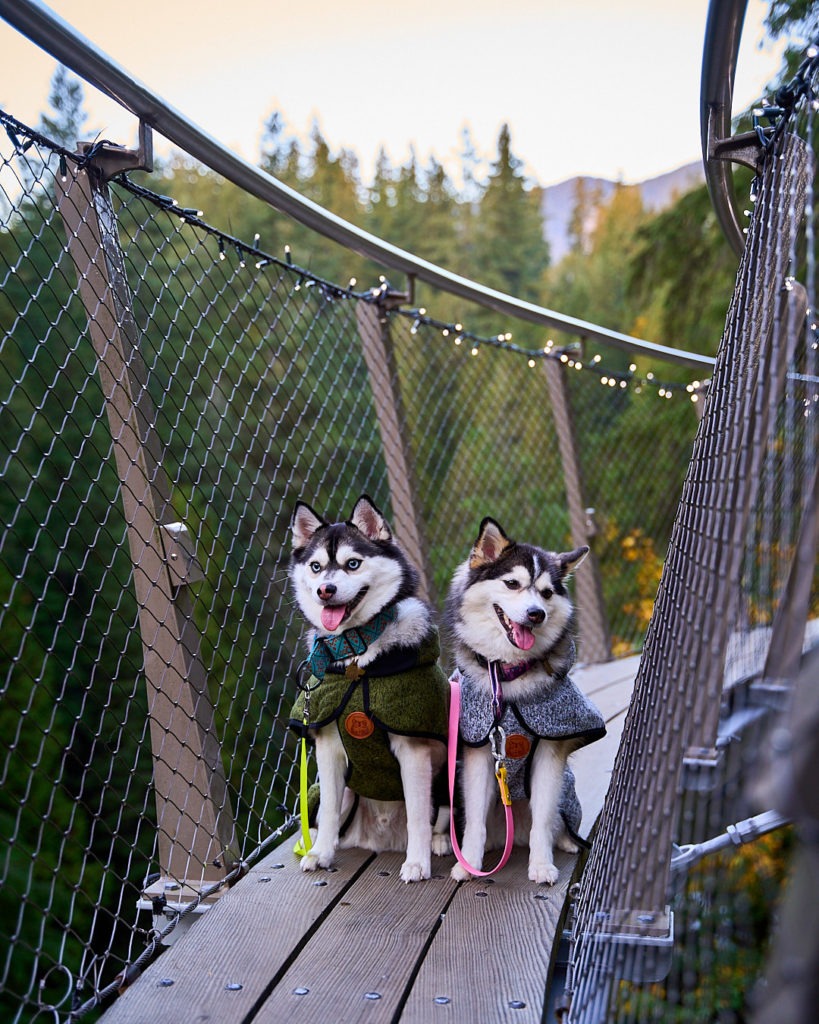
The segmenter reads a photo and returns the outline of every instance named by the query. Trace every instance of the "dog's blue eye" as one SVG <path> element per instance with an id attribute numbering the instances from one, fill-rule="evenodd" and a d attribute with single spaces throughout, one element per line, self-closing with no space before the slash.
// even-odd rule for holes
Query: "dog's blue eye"
<path id="1" fill-rule="evenodd" d="M 319 573 L 322 569 L 320 562 L 314 561 L 308 564 L 311 571 L 315 574 Z"/>
<path id="2" fill-rule="evenodd" d="M 514 579 L 504 580 L 504 582 L 507 588 L 511 590 L 516 590 L 520 589 L 520 583 Z"/>
<path id="3" fill-rule="evenodd" d="M 361 564 L 361 560 L 353 558 L 348 560 L 346 564 L 347 569 L 353 571 L 358 569 Z"/>

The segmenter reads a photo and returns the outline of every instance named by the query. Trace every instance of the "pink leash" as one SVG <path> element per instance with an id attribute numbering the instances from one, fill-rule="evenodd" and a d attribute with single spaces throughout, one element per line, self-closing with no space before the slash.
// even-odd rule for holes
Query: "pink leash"
<path id="1" fill-rule="evenodd" d="M 460 713 L 461 676 L 457 668 L 449 680 L 451 693 L 449 720 L 448 751 L 448 770 L 450 805 L 450 834 L 453 851 L 460 865 L 472 875 L 476 877 L 487 877 L 499 871 L 507 862 L 512 850 L 514 839 L 514 829 L 513 814 L 503 759 L 505 755 L 505 735 L 498 725 L 494 727 L 492 733 L 492 751 L 495 762 L 495 773 L 505 811 L 506 829 L 505 845 L 499 862 L 493 869 L 486 871 L 479 870 L 470 865 L 461 852 L 456 835 L 454 810 L 455 802 L 455 779 Z"/>

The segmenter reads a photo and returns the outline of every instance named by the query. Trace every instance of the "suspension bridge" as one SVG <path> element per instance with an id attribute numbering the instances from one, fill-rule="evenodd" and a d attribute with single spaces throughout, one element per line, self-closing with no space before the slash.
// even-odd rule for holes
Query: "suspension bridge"
<path id="1" fill-rule="evenodd" d="M 342 221 L 223 148 L 35 0 L 0 0 L 3 19 L 139 119 L 138 150 L 95 141 L 68 148 L 2 110 L 0 233 L 3 525 L 0 533 L 3 885 L 2 1004 L 9 1021 L 281 1021 L 299 1015 L 344 1022 L 709 1020 L 705 993 L 721 971 L 741 978 L 729 1020 L 809 1021 L 815 1008 L 819 937 L 815 918 L 817 713 L 817 367 L 814 167 L 817 49 L 808 50 L 794 80 L 754 113 L 752 131 L 731 135 L 731 87 L 745 4 L 712 2 L 705 39 L 701 104 L 704 166 L 714 209 L 739 262 L 716 357 L 642 340 L 523 301 L 448 272 Z M 554 887 L 530 884 L 521 850 L 492 879 L 451 880 L 451 858 L 434 858 L 431 880 L 407 887 L 399 880 L 400 855 L 343 850 L 333 871 L 303 874 L 293 850 L 299 823 L 297 747 L 285 728 L 302 656 L 302 625 L 287 593 L 288 523 L 295 498 L 321 496 L 341 511 L 363 490 L 376 497 L 421 574 L 423 594 L 438 607 L 453 571 L 488 513 L 537 543 L 591 545 L 590 565 L 576 574 L 580 665 L 573 678 L 602 710 L 608 734 L 573 757 L 588 852 L 560 855 Z M 382 269 L 369 288 L 327 279 L 299 263 L 298 254 L 243 237 L 151 187 L 152 132 L 255 198 Z M 763 942 L 741 871 L 765 876 L 773 848 L 790 853 L 787 885 L 765 890 L 781 921 L 762 959 L 742 959 Z M 457 323 L 415 303 L 419 286 L 462 303 Z M 751 212 L 740 214 L 730 170 L 733 162 L 753 168 Z M 509 323 L 542 328 L 541 347 L 513 344 Z M 472 326 L 489 309 L 503 328 L 489 334 Z"/>

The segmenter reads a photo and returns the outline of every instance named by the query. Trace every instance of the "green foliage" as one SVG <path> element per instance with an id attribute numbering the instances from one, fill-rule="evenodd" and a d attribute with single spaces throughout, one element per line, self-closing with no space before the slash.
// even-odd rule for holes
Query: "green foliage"
<path id="1" fill-rule="evenodd" d="M 82 944 L 124 955 L 128 940 L 94 912 L 94 898 L 131 905 L 154 854 L 150 799 L 128 787 L 150 778 L 149 754 L 140 730 L 148 715 L 131 571 L 108 424 L 62 230 L 40 185 L 0 235 L 0 265 L 16 268 L 0 295 L 0 385 L 7 428 L 0 435 L 0 460 L 5 472 L 0 508 L 6 531 L 0 566 L 0 655 L 4 690 L 0 718 L 10 760 L 0 805 L 0 821 L 13 842 L 0 899 L 0 912 L 14 925 L 17 948 L 6 977 L 9 993 L 29 991 L 33 963 L 64 962 L 76 972 Z M 367 372 L 358 344 L 354 305 L 288 281 L 277 288 L 276 270 L 241 269 L 234 251 L 220 261 L 215 238 L 114 189 L 140 344 L 175 513 L 194 535 L 205 578 L 194 588 L 193 605 L 238 819 L 261 832 L 278 824 L 288 793 L 284 687 L 298 634 L 284 579 L 289 511 L 298 495 L 340 515 L 362 489 L 388 510 L 390 498 Z M 487 181 L 475 180 L 469 140 L 465 139 L 463 195 L 434 158 L 422 168 L 414 156 L 396 169 L 382 153 L 371 186 L 363 186 L 354 153 L 333 151 L 316 125 L 306 149 L 289 137 L 275 112 L 265 126 L 261 167 L 318 204 L 402 248 L 495 288 L 607 326 L 701 352 L 716 351 L 735 266 L 700 189 L 656 217 L 643 210 L 636 189 L 618 188 L 609 203 L 578 190 L 571 252 L 550 267 L 537 189 L 525 180 L 506 125 Z M 517 357 L 485 348 L 473 359 L 428 330 L 396 340 L 395 365 L 439 596 L 472 542 L 482 517 L 491 512 L 514 534 L 559 548 L 570 541 L 565 491 L 545 376 Z M 631 392 L 596 403 L 594 377 L 578 373 L 570 382 L 588 501 L 598 510 L 599 554 L 619 652 L 640 645 L 694 429 L 694 408 L 683 399 L 667 406 Z M 327 241 L 186 159 L 173 158 L 145 182 L 237 237 L 280 257 L 290 245 L 294 263 L 343 286 L 354 275 L 362 289 L 376 283 L 382 269 Z M 60 71 L 41 129 L 70 148 L 84 131 L 81 89 Z M 501 328 L 494 313 L 465 309 L 459 299 L 418 289 L 436 316 L 491 336 Z M 515 341 L 540 348 L 543 332 L 522 324 Z M 623 369 L 628 357 L 611 351 L 606 365 Z M 258 779 L 249 780 L 248 764 L 261 762 Z"/>
<path id="2" fill-rule="evenodd" d="M 751 1019 L 748 1000 L 756 980 L 761 976 L 782 890 L 785 885 L 793 851 L 794 837 L 791 829 L 779 830 L 738 849 L 712 855 L 691 870 L 684 891 L 674 900 L 675 932 L 679 937 L 669 978 L 661 984 L 641 986 L 621 982 L 612 1018 L 623 1024 L 651 1021 L 655 1024 L 743 1024 Z"/>

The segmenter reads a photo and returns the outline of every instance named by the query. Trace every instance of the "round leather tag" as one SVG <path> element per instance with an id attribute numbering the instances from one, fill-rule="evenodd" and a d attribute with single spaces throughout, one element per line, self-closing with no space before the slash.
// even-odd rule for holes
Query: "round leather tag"
<path id="1" fill-rule="evenodd" d="M 506 746 L 505 751 L 508 758 L 515 760 L 525 758 L 528 754 L 531 748 L 530 740 L 524 735 L 520 734 L 512 734 L 506 737 Z"/>
<path id="2" fill-rule="evenodd" d="M 365 739 L 372 735 L 375 727 L 373 722 L 364 712 L 352 712 L 345 718 L 345 728 L 349 735 L 356 739 Z"/>

